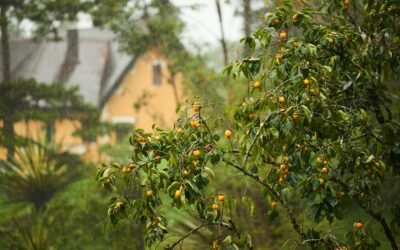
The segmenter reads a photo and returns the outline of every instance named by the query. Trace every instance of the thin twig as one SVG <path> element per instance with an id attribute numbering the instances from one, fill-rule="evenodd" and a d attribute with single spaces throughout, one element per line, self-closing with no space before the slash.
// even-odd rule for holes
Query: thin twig
<path id="1" fill-rule="evenodd" d="M 270 191 L 276 200 L 280 202 L 286 210 L 290 219 L 292 226 L 295 230 L 303 239 L 307 237 L 306 236 L 302 231 L 295 217 L 293 212 L 289 207 L 285 200 L 280 196 L 278 192 L 274 190 L 272 186 L 264 181 L 261 180 L 259 176 L 253 174 L 247 170 L 231 162 L 227 162 L 227 164 L 235 168 L 247 176 L 250 177 Z"/>

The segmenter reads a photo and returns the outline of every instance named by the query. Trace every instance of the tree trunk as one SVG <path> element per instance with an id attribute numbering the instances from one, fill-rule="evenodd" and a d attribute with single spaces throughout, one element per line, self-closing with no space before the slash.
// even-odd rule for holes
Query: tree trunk
<path id="1" fill-rule="evenodd" d="M 250 37 L 251 35 L 251 0 L 243 0 L 243 14 L 242 12 L 243 17 L 243 21 L 244 31 L 245 37 Z M 246 58 L 249 54 L 249 50 L 246 45 L 244 49 L 244 55 Z"/>
<path id="2" fill-rule="evenodd" d="M 15 137 L 14 124 L 14 120 L 12 116 L 6 116 L 4 119 L 4 129 L 6 142 L 7 154 L 7 160 L 9 160 L 14 156 L 15 150 L 14 146 L 15 142 L 14 141 Z"/>
<path id="3" fill-rule="evenodd" d="M 7 6 L 3 3 L 0 7 L 1 8 L 0 13 L 1 38 L 2 50 L 2 57 L 3 75 L 3 79 L 6 83 L 7 82 L 11 80 L 10 61 L 9 39 L 8 34 L 8 20 L 6 14 L 7 10 Z"/>
<path id="4" fill-rule="evenodd" d="M 10 51 L 9 47 L 8 26 L 8 21 L 6 13 L 7 11 L 7 7 L 6 3 L 2 3 L 0 7 L 0 27 L 1 31 L 2 59 L 3 83 L 10 83 L 11 79 L 10 62 Z M 7 151 L 7 159 L 9 159 L 13 156 L 15 151 L 14 148 L 14 142 L 12 141 L 15 137 L 14 125 L 14 121 L 11 109 L 11 114 L 7 115 L 4 119 L 4 130 L 6 139 Z"/>
<path id="5" fill-rule="evenodd" d="M 220 41 L 222 46 L 224 58 L 224 66 L 228 65 L 228 53 L 227 48 L 224 31 L 222 17 L 222 13 L 221 9 L 220 2 L 219 0 L 215 0 L 219 21 L 221 36 L 221 37 Z"/>
<path id="6" fill-rule="evenodd" d="M 136 244 L 136 250 L 143 250 L 145 249 L 144 242 L 144 225 L 142 224 L 138 224 L 136 227 L 136 234 L 135 238 Z"/>

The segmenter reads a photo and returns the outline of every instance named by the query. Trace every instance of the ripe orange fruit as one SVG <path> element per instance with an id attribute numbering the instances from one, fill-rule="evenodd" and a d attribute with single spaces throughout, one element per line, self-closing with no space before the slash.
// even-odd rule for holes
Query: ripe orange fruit
<path id="1" fill-rule="evenodd" d="M 118 209 L 122 207 L 123 206 L 123 202 L 119 201 L 117 203 L 116 201 L 115 207 Z"/>
<path id="2" fill-rule="evenodd" d="M 393 6 L 391 4 L 389 7 L 388 5 L 387 11 L 390 12 L 393 10 Z"/>
<path id="3" fill-rule="evenodd" d="M 220 194 L 219 194 L 217 198 L 219 200 L 217 201 L 223 202 L 224 200 L 224 195 Z"/>
<path id="4" fill-rule="evenodd" d="M 355 229 L 360 230 L 363 228 L 363 224 L 360 222 L 356 222 L 354 225 Z"/>
<path id="5" fill-rule="evenodd" d="M 261 85 L 259 81 L 255 81 L 253 84 L 253 88 L 257 89 L 261 87 Z"/>
<path id="6" fill-rule="evenodd" d="M 175 198 L 178 198 L 176 199 L 180 198 L 181 194 L 181 191 L 180 190 L 176 190 L 175 194 Z"/>
<path id="7" fill-rule="evenodd" d="M 298 112 L 294 112 L 292 116 L 293 119 L 296 123 L 299 119 L 299 113 Z"/>
<path id="8" fill-rule="evenodd" d="M 198 150 L 194 150 L 193 152 L 193 156 L 197 158 L 200 156 L 200 151 Z"/>
<path id="9" fill-rule="evenodd" d="M 281 41 L 284 42 L 287 40 L 287 33 L 285 31 L 281 31 L 279 35 Z"/>
<path id="10" fill-rule="evenodd" d="M 284 96 L 280 96 L 278 99 L 278 100 L 280 103 L 284 103 L 285 101 L 285 97 Z"/>
<path id="11" fill-rule="evenodd" d="M 232 132 L 230 130 L 226 130 L 224 133 L 225 137 L 228 139 L 230 139 L 232 135 Z"/>
<path id="12" fill-rule="evenodd" d="M 199 122 L 197 120 L 193 119 L 192 121 L 191 119 L 191 126 L 195 128 L 199 126 Z"/>
<path id="13" fill-rule="evenodd" d="M 125 167 L 122 168 L 122 173 L 126 173 L 127 172 L 127 168 Z"/>
<path id="14" fill-rule="evenodd" d="M 198 164 L 198 161 L 193 161 L 192 164 L 193 162 L 193 167 L 196 168 L 197 168 Z"/>
<path id="15" fill-rule="evenodd" d="M 183 171 L 183 176 L 186 177 L 190 176 L 189 175 L 189 172 L 186 170 Z"/>
<path id="16" fill-rule="evenodd" d="M 310 80 L 306 78 L 306 79 L 303 80 L 303 84 L 305 85 L 309 85 L 310 84 Z"/>
<path id="17" fill-rule="evenodd" d="M 323 162 L 324 165 L 328 164 L 328 162 L 329 161 L 325 160 Z"/>
<path id="18" fill-rule="evenodd" d="M 146 139 L 142 136 L 141 135 L 137 136 L 137 140 L 136 138 L 137 142 L 142 143 L 146 142 Z"/>
<path id="19" fill-rule="evenodd" d="M 219 205 L 215 203 L 212 205 L 212 209 L 214 210 L 218 210 L 219 209 Z"/>
<path id="20" fill-rule="evenodd" d="M 216 250 L 220 249 L 220 248 L 219 244 L 217 240 L 215 240 L 214 242 L 213 240 L 212 249 L 212 250 Z"/>
<path id="21" fill-rule="evenodd" d="M 192 110 L 195 112 L 198 112 L 200 109 L 200 105 L 199 104 L 195 104 L 192 106 Z"/>
<path id="22" fill-rule="evenodd" d="M 323 167 L 321 170 L 322 175 L 323 174 L 327 174 L 329 170 L 328 169 L 327 167 Z"/>
<path id="23" fill-rule="evenodd" d="M 274 208 L 279 204 L 275 201 L 272 201 L 271 203 L 271 207 Z"/>
<path id="24" fill-rule="evenodd" d="M 153 195 L 153 191 L 152 190 L 148 190 L 146 193 L 147 197 L 151 197 Z"/>
<path id="25" fill-rule="evenodd" d="M 350 5 L 350 1 L 348 0 L 344 0 L 344 7 L 346 10 L 349 9 Z"/>
<path id="26" fill-rule="evenodd" d="M 323 185 L 325 181 L 324 180 L 323 178 L 319 178 L 319 181 L 320 185 Z"/>
<path id="27" fill-rule="evenodd" d="M 286 168 L 285 164 L 280 164 L 280 170 L 284 170 Z"/>
<path id="28" fill-rule="evenodd" d="M 251 121 L 255 120 L 256 116 L 253 114 L 249 114 L 249 116 L 248 117 L 250 121 L 251 119 Z"/>

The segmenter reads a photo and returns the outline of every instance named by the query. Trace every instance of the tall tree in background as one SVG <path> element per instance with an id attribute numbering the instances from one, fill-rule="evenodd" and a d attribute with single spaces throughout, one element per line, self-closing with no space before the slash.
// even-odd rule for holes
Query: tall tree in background
<path id="1" fill-rule="evenodd" d="M 75 0 L 61 1 L 47 1 L 43 0 L 37 1 L 20 0 L 14 1 L 2 0 L 0 3 L 0 18 L 1 40 L 2 68 L 3 80 L 0 84 L 8 84 L 9 86 L 13 86 L 10 82 L 14 80 L 10 70 L 11 64 L 9 38 L 9 26 L 10 20 L 15 20 L 17 25 L 24 20 L 28 20 L 34 24 L 34 35 L 42 37 L 52 33 L 56 38 L 58 34 L 57 29 L 62 22 L 69 21 L 75 21 L 79 10 L 84 12 L 92 5 L 86 1 Z M 15 136 L 14 125 L 16 117 L 12 110 L 3 110 L 3 134 L 6 138 L 8 143 L 6 145 L 9 159 L 14 153 L 14 145 L 12 141 Z M 16 102 L 8 103 L 11 107 L 20 100 L 13 100 Z M 5 95 L 5 92 L 0 93 Z"/>
<path id="2" fill-rule="evenodd" d="M 220 34 L 221 36 L 220 41 L 224 58 L 224 65 L 227 65 L 228 63 L 228 51 L 225 36 L 224 28 L 223 23 L 222 10 L 220 2 L 220 0 L 215 0 L 216 8 L 218 16 L 220 30 Z"/>
<path id="3" fill-rule="evenodd" d="M 176 82 L 176 77 L 178 73 L 184 71 L 184 66 L 181 62 L 186 60 L 189 56 L 183 47 L 179 39 L 183 30 L 184 25 L 179 16 L 179 9 L 168 0 L 148 0 L 142 1 L 122 0 L 116 1 L 111 4 L 105 0 L 101 0 L 91 11 L 93 19 L 95 25 L 108 25 L 116 34 L 117 39 L 121 46 L 123 51 L 137 57 L 152 49 L 157 49 L 160 53 L 168 58 L 168 67 L 170 74 L 167 81 L 173 86 L 176 103 L 178 106 L 180 103 Z"/>

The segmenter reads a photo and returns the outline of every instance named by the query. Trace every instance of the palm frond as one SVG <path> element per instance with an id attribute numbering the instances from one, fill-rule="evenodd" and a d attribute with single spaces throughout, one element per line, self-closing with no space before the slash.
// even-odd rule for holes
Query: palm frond
<path id="1" fill-rule="evenodd" d="M 32 203 L 38 208 L 42 208 L 52 197 L 55 193 L 67 185 L 71 179 L 71 175 L 68 174 L 68 169 L 65 163 L 59 164 L 56 158 L 50 157 L 47 149 L 50 147 L 46 141 L 42 143 L 29 143 L 23 147 L 16 148 L 15 156 L 9 161 L 3 162 L 3 166 L 0 171 L 2 172 L 2 188 L 6 196 L 10 202 L 15 202 Z"/>

